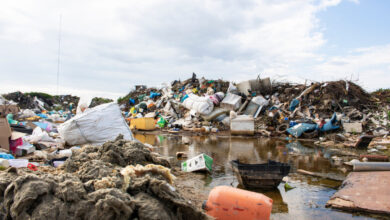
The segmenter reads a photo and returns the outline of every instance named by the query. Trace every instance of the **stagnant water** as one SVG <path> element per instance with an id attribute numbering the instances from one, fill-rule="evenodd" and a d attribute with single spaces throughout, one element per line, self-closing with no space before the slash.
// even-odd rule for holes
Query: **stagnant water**
<path id="1" fill-rule="evenodd" d="M 264 194 L 273 199 L 273 206 L 271 219 L 375 219 L 375 216 L 370 216 L 361 213 L 355 214 L 327 208 L 325 208 L 325 204 L 341 184 L 342 182 L 297 174 L 295 170 L 300 169 L 336 176 L 346 176 L 347 174 L 330 158 L 335 154 L 334 150 L 327 148 L 317 147 L 311 143 L 304 143 L 296 141 L 290 142 L 276 139 L 231 137 L 200 136 L 159 135 L 143 134 L 136 134 L 135 137 L 142 142 L 157 146 L 156 151 L 165 156 L 171 157 L 171 162 L 179 167 L 182 161 L 176 158 L 176 152 L 186 152 L 189 158 L 196 156 L 201 153 L 205 153 L 213 158 L 213 170 L 211 174 L 204 174 L 204 189 L 207 193 L 214 187 L 220 185 L 231 185 L 235 187 L 239 187 L 238 182 L 233 173 L 229 161 L 236 159 L 246 163 L 256 163 L 265 162 L 269 159 L 291 164 L 291 169 L 288 179 L 289 184 L 296 188 L 286 191 L 284 187 L 284 183 L 281 183 L 276 190 L 270 191 L 256 191 Z"/>

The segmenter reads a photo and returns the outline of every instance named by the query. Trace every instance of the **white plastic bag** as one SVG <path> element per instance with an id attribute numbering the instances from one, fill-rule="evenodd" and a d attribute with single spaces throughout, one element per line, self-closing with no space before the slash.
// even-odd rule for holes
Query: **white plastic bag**
<path id="1" fill-rule="evenodd" d="M 78 115 L 83 113 L 83 108 L 84 110 L 84 111 L 88 109 L 89 105 L 90 105 L 92 100 L 91 98 L 81 97 L 79 101 L 77 106 L 76 113 Z"/>
<path id="2" fill-rule="evenodd" d="M 236 86 L 234 86 L 232 82 L 229 82 L 229 86 L 227 90 L 227 93 L 233 93 L 238 91 Z"/>
<path id="3" fill-rule="evenodd" d="M 200 97 L 194 94 L 188 94 L 188 98 L 185 99 L 183 103 L 183 107 L 184 105 L 187 109 L 196 111 L 196 112 L 201 114 L 206 115 L 211 113 L 214 107 L 212 100 L 207 97 Z"/>
<path id="4" fill-rule="evenodd" d="M 36 127 L 33 131 L 32 135 L 28 136 L 27 135 L 24 139 L 29 142 L 32 143 L 36 143 L 41 141 L 54 142 L 55 140 L 49 136 L 47 132 L 42 130 L 40 127 Z"/>
<path id="5" fill-rule="evenodd" d="M 268 106 L 269 102 L 269 101 L 262 96 L 261 95 L 259 96 L 254 97 L 251 101 L 256 104 L 260 106 Z"/>
<path id="6" fill-rule="evenodd" d="M 78 115 L 62 124 L 58 128 L 61 137 L 70 145 L 80 145 L 89 143 L 98 145 L 110 140 L 114 140 L 119 134 L 123 135 L 125 140 L 133 140 L 133 136 L 126 122 L 122 115 L 118 104 L 112 102 L 112 103 L 103 104 L 90 109 L 82 114 Z"/>

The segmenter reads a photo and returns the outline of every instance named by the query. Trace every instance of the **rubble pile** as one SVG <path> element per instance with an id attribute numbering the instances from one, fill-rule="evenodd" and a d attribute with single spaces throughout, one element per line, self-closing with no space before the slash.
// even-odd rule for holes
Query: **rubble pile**
<path id="1" fill-rule="evenodd" d="M 143 144 L 124 140 L 120 136 L 114 141 L 108 142 L 99 147 L 89 145 L 77 150 L 73 150 L 73 154 L 62 167 L 63 171 L 54 175 L 43 170 L 33 172 L 20 169 L 10 168 L 6 171 L 0 172 L 0 218 L 5 219 L 71 219 L 75 218 L 84 219 L 102 218 L 109 219 L 162 219 L 207 219 L 206 215 L 189 204 L 172 185 L 174 177 L 170 174 L 170 170 L 164 166 L 156 164 L 170 165 L 167 161 L 150 152 Z M 137 164 L 137 166 L 126 166 L 130 164 Z"/>

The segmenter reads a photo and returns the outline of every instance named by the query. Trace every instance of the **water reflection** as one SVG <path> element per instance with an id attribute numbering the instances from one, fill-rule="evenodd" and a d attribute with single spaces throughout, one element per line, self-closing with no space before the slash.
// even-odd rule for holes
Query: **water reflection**
<path id="1" fill-rule="evenodd" d="M 256 191 L 266 195 L 273 199 L 272 219 L 323 219 L 324 215 L 332 219 L 351 219 L 352 215 L 325 208 L 326 202 L 339 186 L 340 182 L 313 177 L 300 175 L 294 172 L 298 169 L 302 169 L 315 172 L 339 175 L 344 175 L 330 159 L 335 152 L 327 148 L 317 147 L 310 143 L 300 142 L 296 141 L 292 142 L 288 142 L 284 140 L 261 138 L 216 137 L 215 135 L 205 136 L 196 136 L 190 137 L 175 135 L 153 135 L 143 134 L 134 136 L 142 142 L 157 146 L 155 151 L 165 156 L 171 157 L 173 165 L 180 166 L 182 161 L 176 158 L 176 152 L 186 152 L 189 158 L 193 157 L 201 153 L 205 153 L 213 158 L 213 170 L 211 174 L 204 174 L 204 190 L 208 192 L 217 185 L 231 185 L 235 187 L 240 187 L 237 180 L 234 176 L 229 162 L 234 159 L 238 159 L 245 163 L 257 163 L 266 162 L 268 159 L 291 164 L 291 170 L 289 176 L 291 185 L 295 186 L 295 189 L 286 192 L 282 184 L 280 184 L 277 190 L 269 191 Z"/>
<path id="2" fill-rule="evenodd" d="M 181 161 L 175 158 L 176 152 L 186 152 L 189 158 L 193 157 L 201 153 L 205 153 L 213 158 L 214 162 L 212 177 L 219 176 L 221 172 L 225 174 L 231 172 L 229 161 L 237 159 L 244 163 L 260 163 L 265 162 L 270 159 L 281 162 L 292 164 L 292 173 L 297 169 L 302 169 L 314 172 L 342 174 L 332 162 L 329 158 L 331 157 L 333 152 L 325 148 L 315 147 L 311 144 L 303 143 L 297 141 L 293 142 L 288 142 L 280 140 L 261 138 L 248 138 L 226 137 L 218 138 L 215 136 L 200 136 L 190 137 L 174 135 L 162 135 L 136 134 L 135 137 L 142 142 L 153 145 L 158 146 L 157 152 L 165 156 L 173 157 L 173 162 L 179 166 Z"/>

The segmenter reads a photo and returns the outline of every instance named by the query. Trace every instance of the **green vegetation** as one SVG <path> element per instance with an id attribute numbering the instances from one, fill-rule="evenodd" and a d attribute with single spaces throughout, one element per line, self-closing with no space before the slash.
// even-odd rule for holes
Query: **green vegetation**
<path id="1" fill-rule="evenodd" d="M 38 98 L 51 99 L 53 98 L 53 96 L 49 94 L 40 92 L 28 92 L 30 93 L 25 93 L 25 95 L 30 95 L 32 97 L 37 96 Z"/>
<path id="2" fill-rule="evenodd" d="M 106 103 L 113 102 L 113 100 L 111 99 L 98 97 L 94 97 L 96 98 L 93 98 L 89 107 L 91 108 L 92 107 L 98 106 L 98 105 Z"/>
<path id="3" fill-rule="evenodd" d="M 129 99 L 130 97 L 128 94 L 127 96 L 121 97 L 118 98 L 117 101 L 118 104 L 123 102 L 124 101 Z"/>
<path id="4" fill-rule="evenodd" d="M 385 88 L 381 88 L 377 90 L 373 93 L 385 93 L 390 92 L 390 88 L 384 89 Z"/>

